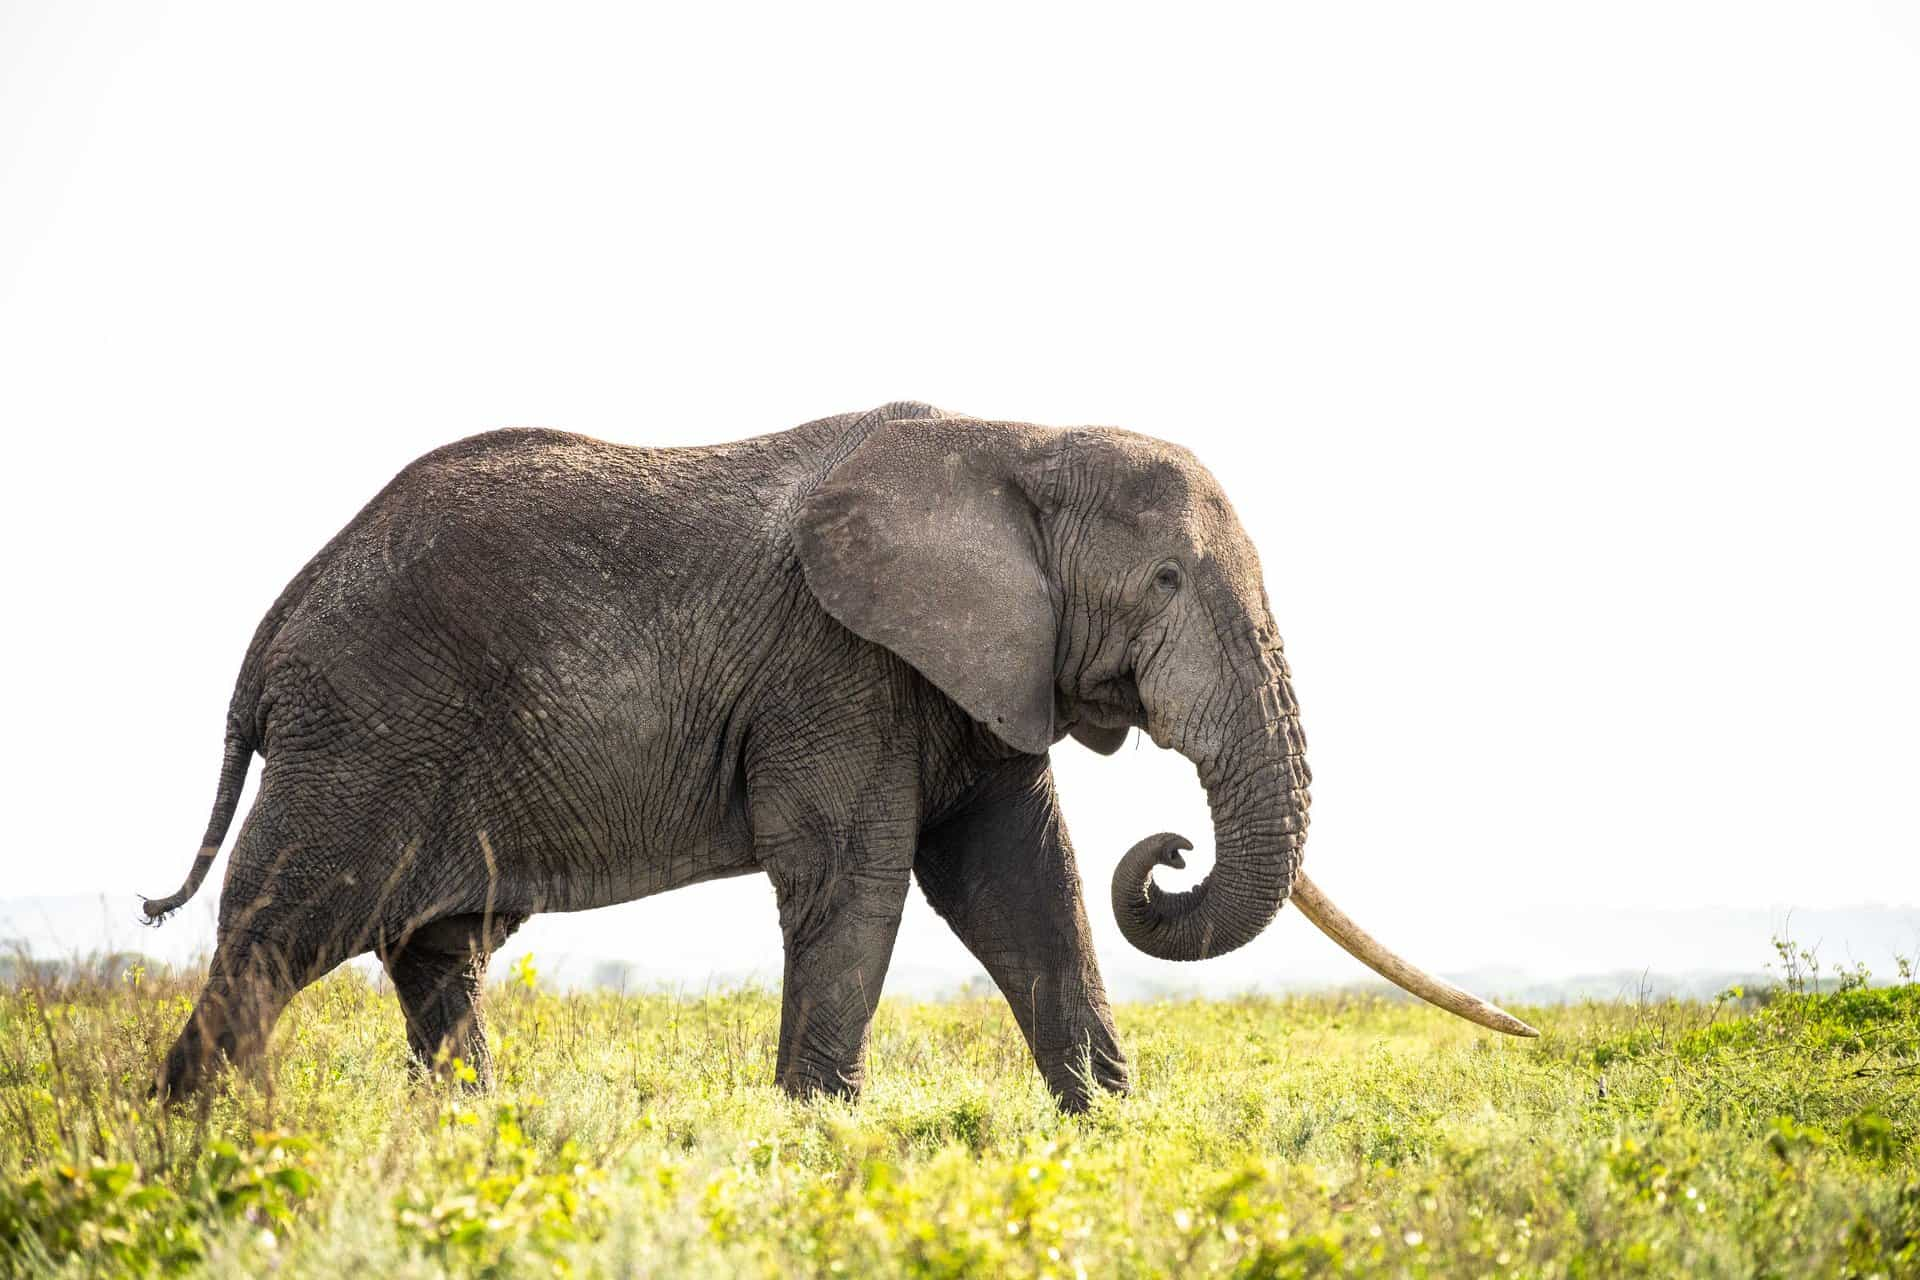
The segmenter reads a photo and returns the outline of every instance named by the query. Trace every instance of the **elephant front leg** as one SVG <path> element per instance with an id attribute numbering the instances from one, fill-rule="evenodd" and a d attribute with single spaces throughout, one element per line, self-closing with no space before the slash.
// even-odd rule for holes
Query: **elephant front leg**
<path id="1" fill-rule="evenodd" d="M 852 1098 L 862 1089 L 868 1036 L 897 933 L 910 878 L 910 836 L 896 855 L 879 854 L 855 841 L 808 842 L 808 848 L 777 850 L 765 857 L 775 885 L 786 947 L 777 1082 L 790 1095 L 803 1098 L 817 1093 Z"/>
<path id="2" fill-rule="evenodd" d="M 1128 1067 L 1117 1038 L 1086 921 L 1073 853 L 1058 807 L 1051 771 L 1044 758 L 1016 761 L 982 786 L 958 815 L 925 834 L 916 857 L 915 872 L 930 903 L 988 971 L 1008 1001 L 1045 1081 L 1065 1110 L 1084 1111 L 1090 1100 L 1090 1083 L 1119 1094 L 1129 1089 Z"/>

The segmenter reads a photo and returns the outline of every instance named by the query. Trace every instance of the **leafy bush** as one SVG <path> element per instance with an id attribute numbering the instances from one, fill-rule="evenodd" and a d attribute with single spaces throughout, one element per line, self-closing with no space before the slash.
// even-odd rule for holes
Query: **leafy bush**
<path id="1" fill-rule="evenodd" d="M 210 1142 L 184 1193 L 145 1179 L 130 1161 L 109 1162 L 96 1154 L 76 1162 L 59 1161 L 14 1175 L 0 1193 L 0 1254 L 19 1264 L 45 1265 L 56 1259 L 83 1260 L 91 1271 L 111 1270 L 129 1275 L 186 1271 L 207 1258 L 206 1231 L 243 1223 L 257 1229 L 259 1242 L 272 1249 L 294 1224 L 296 1208 L 313 1192 L 307 1140 L 261 1131 L 244 1147 L 221 1139 Z"/>
<path id="2" fill-rule="evenodd" d="M 602 1233 L 606 1217 L 602 1172 L 583 1163 L 572 1143 L 545 1154 L 528 1139 L 521 1123 L 522 1106 L 504 1101 L 483 1112 L 452 1104 L 443 1109 L 439 1137 L 417 1180 L 396 1199 L 396 1219 L 403 1241 L 419 1244 L 437 1264 L 460 1273 L 488 1276 L 507 1274 L 526 1257 L 539 1258 L 555 1272 L 566 1274 L 568 1248 Z"/>

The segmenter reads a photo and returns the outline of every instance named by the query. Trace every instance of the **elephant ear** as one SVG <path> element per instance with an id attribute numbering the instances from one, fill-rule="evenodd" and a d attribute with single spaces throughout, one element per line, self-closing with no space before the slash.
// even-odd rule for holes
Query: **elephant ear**
<path id="1" fill-rule="evenodd" d="M 1052 588 L 1042 566 L 1036 507 L 1022 481 L 1029 460 L 1040 447 L 1045 429 L 958 419 L 890 421 L 873 430 L 800 506 L 795 529 L 796 550 L 808 585 L 826 611 L 849 630 L 899 656 L 1007 743 L 1024 752 L 1045 753 L 1054 741 L 1053 697 L 1057 612 Z"/>

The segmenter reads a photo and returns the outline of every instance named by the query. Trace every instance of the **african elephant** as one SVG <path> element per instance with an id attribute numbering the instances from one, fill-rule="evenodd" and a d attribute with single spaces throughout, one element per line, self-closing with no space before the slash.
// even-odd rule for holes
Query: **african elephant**
<path id="1" fill-rule="evenodd" d="M 435 450 L 405 468 L 290 582 L 253 635 L 230 704 L 217 800 L 201 850 L 181 891 L 144 907 L 157 920 L 194 894 L 223 842 L 254 752 L 265 756 L 262 786 L 229 858 L 208 982 L 161 1071 L 160 1091 L 177 1097 L 199 1086 L 217 1057 L 246 1060 L 296 991 L 342 961 L 371 950 L 387 966 L 420 1061 L 446 1047 L 491 1079 L 479 1005 L 487 957 L 528 915 L 616 904 L 711 878 L 765 872 L 774 884 L 786 952 L 776 1077 L 791 1094 L 858 1092 L 868 1031 L 912 878 L 1006 995 L 1046 1082 L 1065 1108 L 1085 1107 L 1093 1085 L 1124 1092 L 1129 1078 L 1086 925 L 1074 855 L 1056 797 L 1047 751 L 1065 735 L 1110 754 L 1132 727 L 1192 761 L 1212 805 L 1217 853 L 1213 872 L 1187 892 L 1162 891 L 1150 874 L 1190 845 L 1172 834 L 1143 840 L 1119 864 L 1112 901 L 1127 940 L 1152 956 L 1196 961 L 1243 946 L 1292 898 L 1347 947 L 1411 989 L 1505 1031 L 1529 1029 L 1381 952 L 1299 875 L 1310 782 L 1294 697 L 1254 550 L 1215 479 L 1183 448 L 1115 429 L 1059 429 L 950 416 L 921 403 L 898 403 L 712 448 L 638 449 L 550 430 L 496 430 Z"/>

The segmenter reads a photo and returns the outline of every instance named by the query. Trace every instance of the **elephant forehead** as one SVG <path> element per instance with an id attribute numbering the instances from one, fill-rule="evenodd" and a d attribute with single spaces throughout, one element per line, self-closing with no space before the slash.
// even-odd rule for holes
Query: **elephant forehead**
<path id="1" fill-rule="evenodd" d="M 1224 507 L 1216 480 L 1190 451 L 1172 443 L 1113 428 L 1085 428 L 1072 433 L 1069 469 L 1077 473 L 1080 491 L 1112 508 L 1115 515 L 1136 518 L 1152 516 L 1162 524 L 1205 516 L 1209 510 Z"/>
<path id="2" fill-rule="evenodd" d="M 1170 465 L 1133 474 L 1130 483 L 1115 487 L 1114 513 L 1167 554 L 1232 561 L 1244 559 L 1249 549 L 1235 513 L 1211 475 L 1196 463 L 1186 466 Z"/>

